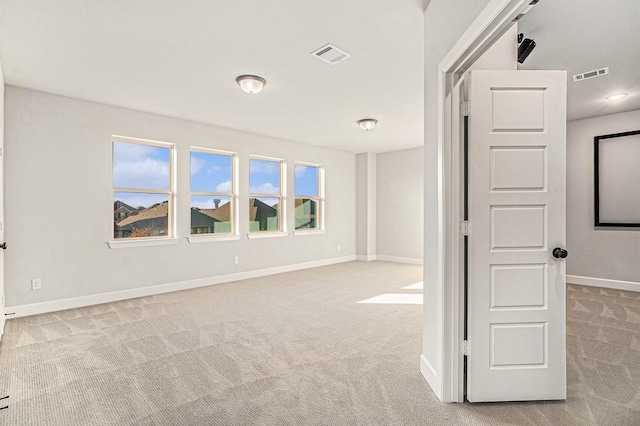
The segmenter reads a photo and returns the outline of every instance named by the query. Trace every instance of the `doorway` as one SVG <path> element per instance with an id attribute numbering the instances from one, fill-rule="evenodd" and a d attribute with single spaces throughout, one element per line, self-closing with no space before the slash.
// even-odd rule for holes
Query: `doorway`
<path id="1" fill-rule="evenodd" d="M 444 195 L 438 200 L 440 246 L 442 251 L 438 259 L 438 284 L 442 289 L 441 322 L 442 326 L 441 349 L 442 371 L 438 371 L 439 376 L 434 380 L 433 370 L 428 371 L 429 365 L 422 364 L 421 369 L 428 380 L 439 385 L 437 392 L 445 402 L 463 402 L 465 380 L 463 370 L 465 345 L 464 338 L 464 249 L 460 237 L 461 227 L 464 217 L 464 203 L 462 179 L 460 142 L 463 135 L 460 131 L 460 122 L 458 104 L 453 100 L 454 88 L 474 62 L 522 16 L 532 7 L 529 0 L 511 0 L 511 1 L 491 2 L 439 65 L 439 87 L 438 96 L 442 120 L 439 124 L 438 150 L 440 161 L 440 176 L 438 184 L 439 193 Z"/>

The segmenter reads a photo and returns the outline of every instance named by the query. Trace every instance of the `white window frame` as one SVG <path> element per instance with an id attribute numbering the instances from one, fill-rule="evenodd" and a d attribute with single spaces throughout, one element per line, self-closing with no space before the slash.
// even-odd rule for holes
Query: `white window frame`
<path id="1" fill-rule="evenodd" d="M 317 215 L 315 228 L 307 228 L 295 229 L 295 209 L 294 212 L 294 235 L 299 236 L 313 234 L 324 233 L 325 227 L 325 196 L 324 192 L 325 182 L 325 170 L 323 165 L 314 163 L 299 161 L 294 161 L 294 199 L 311 199 L 316 200 L 316 215 Z M 295 166 L 299 166 L 316 168 L 317 172 L 317 196 L 300 195 L 296 195 L 295 180 Z M 295 200 L 294 202 L 294 210 L 295 208 Z"/>
<path id="2" fill-rule="evenodd" d="M 115 193 L 166 194 L 168 199 L 167 218 L 167 235 L 150 237 L 121 238 L 115 239 L 114 237 L 113 210 L 110 215 L 111 220 L 110 227 L 110 240 L 107 244 L 112 248 L 131 247 L 140 246 L 173 244 L 178 242 L 175 236 L 176 224 L 175 206 L 176 186 L 175 177 L 176 153 L 175 144 L 171 143 L 116 135 L 112 135 L 111 140 L 112 161 L 111 162 L 111 184 L 112 188 L 111 201 L 111 211 L 115 202 Z M 152 146 L 169 149 L 169 188 L 166 190 L 146 189 L 122 187 L 117 187 L 113 186 L 113 165 L 114 158 L 113 151 L 115 142 Z"/>
<path id="3" fill-rule="evenodd" d="M 230 221 L 231 219 L 231 232 L 225 233 L 191 234 L 191 216 L 189 213 L 189 235 L 187 238 L 190 243 L 196 243 L 212 241 L 222 241 L 235 240 L 239 239 L 238 226 L 238 196 L 237 192 L 238 172 L 238 160 L 237 153 L 233 152 L 201 147 L 191 147 L 190 152 L 189 161 L 191 161 L 191 152 L 196 152 L 208 154 L 230 156 L 232 166 L 231 175 L 231 181 L 232 185 L 231 192 L 199 191 L 191 191 L 191 176 L 189 181 L 190 197 L 190 201 L 192 196 L 214 196 L 229 197 L 231 206 Z"/>
<path id="4" fill-rule="evenodd" d="M 257 155 L 250 155 L 248 169 L 249 176 L 248 183 L 249 188 L 248 199 L 249 200 L 253 198 L 279 198 L 278 206 L 279 205 L 278 223 L 279 229 L 272 231 L 250 231 L 247 235 L 250 239 L 274 237 L 287 236 L 286 225 L 286 164 L 284 159 Z M 251 170 L 251 160 L 256 160 L 269 161 L 279 163 L 280 167 L 279 180 L 279 194 L 266 194 L 252 193 L 250 188 L 251 184 L 251 178 L 250 174 Z"/>

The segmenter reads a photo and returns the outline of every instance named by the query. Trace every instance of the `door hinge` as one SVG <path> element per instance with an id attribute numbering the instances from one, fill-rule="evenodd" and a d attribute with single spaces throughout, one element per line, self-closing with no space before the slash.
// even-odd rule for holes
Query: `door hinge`
<path id="1" fill-rule="evenodd" d="M 460 105 L 460 115 L 463 116 L 469 116 L 470 109 L 469 108 L 469 103 L 468 101 L 466 102 L 462 102 Z"/>
<path id="2" fill-rule="evenodd" d="M 470 346 L 468 340 L 463 340 L 460 345 L 460 353 L 466 356 L 469 356 L 470 354 Z"/>
<path id="3" fill-rule="evenodd" d="M 4 156 L 3 155 L 3 148 L 0 147 L 0 157 Z"/>
<path id="4" fill-rule="evenodd" d="M 466 220 L 460 223 L 460 232 L 462 236 L 469 236 L 470 234 L 470 224 L 468 220 Z"/>

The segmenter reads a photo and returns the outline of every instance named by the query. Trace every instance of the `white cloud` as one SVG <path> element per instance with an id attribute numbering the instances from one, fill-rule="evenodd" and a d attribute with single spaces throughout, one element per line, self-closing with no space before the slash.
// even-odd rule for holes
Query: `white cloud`
<path id="1" fill-rule="evenodd" d="M 250 160 L 250 174 L 260 173 L 271 174 L 280 174 L 280 163 L 278 162 L 263 160 Z"/>
<path id="2" fill-rule="evenodd" d="M 150 189 L 167 189 L 169 186 L 169 164 L 168 162 L 150 158 L 144 158 L 142 159 L 130 160 L 124 161 L 120 160 L 114 165 L 113 176 L 115 187 Z"/>
<path id="3" fill-rule="evenodd" d="M 232 182 L 230 181 L 226 181 L 217 185 L 216 190 L 216 192 L 231 192 L 232 188 Z"/>
<path id="4" fill-rule="evenodd" d="M 191 174 L 192 176 L 199 172 L 206 164 L 206 163 L 207 162 L 200 158 L 194 157 L 192 155 L 191 160 Z"/>
<path id="5" fill-rule="evenodd" d="M 274 187 L 271 183 L 267 182 L 260 185 L 256 186 L 250 188 L 250 193 L 257 194 L 272 194 L 279 195 L 279 189 L 278 187 Z"/>
<path id="6" fill-rule="evenodd" d="M 168 148 L 164 148 L 139 144 L 123 143 L 116 142 L 114 145 L 114 154 L 113 183 L 115 187 L 146 189 L 168 189 L 169 185 L 169 173 Z M 153 158 L 158 156 L 165 157 L 165 159 Z"/>
<path id="7" fill-rule="evenodd" d="M 151 155 L 154 151 L 162 148 L 146 145 L 132 143 L 114 142 L 114 156 L 120 161 L 128 162 L 129 161 L 138 161 Z"/>
<path id="8" fill-rule="evenodd" d="M 306 171 L 308 167 L 304 166 L 296 165 L 294 169 L 295 169 L 295 177 L 297 177 L 299 178 L 304 176 Z"/>
<path id="9" fill-rule="evenodd" d="M 194 197 L 191 201 L 191 207 L 194 207 L 202 209 L 211 209 L 215 208 L 214 201 L 213 203 L 214 198 L 220 200 L 219 208 L 226 204 L 230 202 L 229 198 L 219 198 L 211 197 L 213 198 L 198 197 Z"/>

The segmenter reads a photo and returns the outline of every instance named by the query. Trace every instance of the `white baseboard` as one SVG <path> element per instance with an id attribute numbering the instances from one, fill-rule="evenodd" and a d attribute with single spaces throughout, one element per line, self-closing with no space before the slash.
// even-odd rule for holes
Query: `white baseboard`
<path id="1" fill-rule="evenodd" d="M 375 255 L 357 255 L 356 258 L 357 261 L 366 261 L 364 262 L 375 261 L 377 256 L 377 255 L 373 254 Z"/>
<path id="2" fill-rule="evenodd" d="M 5 313 L 12 315 L 8 318 L 16 318 L 64 310 L 112 302 L 134 298 L 149 296 L 206 286 L 220 284 L 288 272 L 352 261 L 356 260 L 356 255 L 347 256 L 320 260 L 270 268 L 243 272 L 213 277 L 185 281 L 111 292 L 31 304 L 13 306 L 5 308 Z"/>
<path id="3" fill-rule="evenodd" d="M 402 257 L 392 256 L 377 254 L 376 256 L 376 260 L 407 264 L 422 265 L 423 263 L 423 259 L 413 258 Z"/>
<path id="4" fill-rule="evenodd" d="M 423 354 L 422 354 L 420 358 L 420 371 L 423 376 L 426 380 L 433 391 L 439 399 L 441 401 L 443 401 L 442 388 L 442 384 L 435 370 Z"/>
<path id="5" fill-rule="evenodd" d="M 623 281 L 599 278 L 586 277 L 570 275 L 566 276 L 567 283 L 588 286 L 605 288 L 628 291 L 640 292 L 640 282 Z"/>

